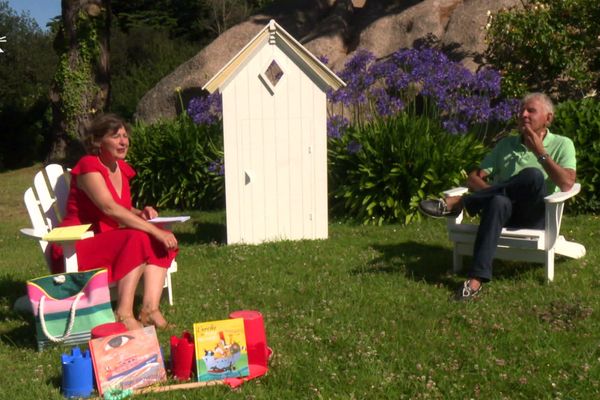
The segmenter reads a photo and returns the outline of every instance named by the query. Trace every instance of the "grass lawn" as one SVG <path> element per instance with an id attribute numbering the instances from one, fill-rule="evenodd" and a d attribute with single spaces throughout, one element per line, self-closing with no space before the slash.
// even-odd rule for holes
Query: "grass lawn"
<path id="1" fill-rule="evenodd" d="M 167 319 L 177 324 L 177 331 L 158 334 L 166 353 L 170 333 L 179 334 L 195 322 L 226 318 L 231 311 L 250 308 L 263 312 L 269 345 L 274 351 L 269 374 L 234 391 L 224 386 L 140 396 L 160 399 L 314 399 L 472 399 L 591 399 L 600 396 L 599 249 L 595 248 L 600 232 L 599 216 L 566 217 L 562 232 L 568 238 L 583 243 L 589 252 L 583 260 L 557 260 L 555 283 L 546 284 L 542 265 L 496 262 L 494 282 L 486 286 L 479 301 L 465 304 L 447 301 L 462 278 L 451 275 L 451 251 L 443 221 L 429 220 L 407 226 L 369 227 L 332 223 L 328 240 L 274 243 L 257 246 L 224 246 L 224 213 L 190 212 L 194 220 L 175 228 L 180 241 L 179 272 L 174 277 L 175 306 L 162 305 Z M 40 352 L 36 351 L 32 317 L 13 313 L 12 302 L 25 293 L 25 280 L 47 273 L 38 244 L 20 235 L 17 229 L 30 225 L 21 198 L 36 171 L 36 167 L 0 174 L 0 210 L 3 220 L 0 229 L 0 399 L 61 399 L 60 347 Z"/>

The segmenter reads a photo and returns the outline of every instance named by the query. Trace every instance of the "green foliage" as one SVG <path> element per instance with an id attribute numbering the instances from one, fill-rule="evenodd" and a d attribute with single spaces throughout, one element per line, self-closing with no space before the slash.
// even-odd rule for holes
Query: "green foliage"
<path id="1" fill-rule="evenodd" d="M 582 186 L 582 191 L 580 195 L 576 196 L 568 207 L 568 210 L 583 213 L 600 213 L 600 101 L 590 98 L 577 101 L 571 100 L 560 104 L 556 109 L 555 121 L 552 127 L 553 132 L 569 137 L 573 140 L 577 154 L 577 180 Z"/>
<path id="2" fill-rule="evenodd" d="M 178 66 L 189 59 L 199 50 L 199 46 L 177 39 L 170 39 L 167 31 L 163 29 L 155 29 L 148 27 L 135 27 L 130 29 L 127 34 L 114 25 L 111 38 L 111 66 L 112 70 L 111 81 L 111 110 L 127 119 L 132 117 L 141 98 L 165 76 L 172 72 Z"/>
<path id="3" fill-rule="evenodd" d="M 528 91 L 543 91 L 561 100 L 583 97 L 600 84 L 600 46 L 598 46 L 600 11 L 597 0 L 541 0 L 521 7 L 502 10 L 491 17 L 487 27 L 487 38 L 489 45 L 486 54 L 487 61 L 502 72 L 504 77 L 503 91 L 513 97 L 520 97 Z"/>
<path id="4" fill-rule="evenodd" d="M 133 129 L 131 140 L 132 144 L 128 159 L 134 167 L 138 174 L 132 184 L 132 192 L 135 202 L 141 206 L 148 204 L 163 208 L 192 209 L 204 210 L 223 207 L 224 179 L 214 167 L 222 158 L 221 129 L 219 125 L 207 126 L 196 125 L 186 114 L 182 114 L 176 120 L 159 122 L 152 125 L 137 124 Z"/>
<path id="5" fill-rule="evenodd" d="M 484 146 L 472 135 L 451 135 L 442 130 L 438 121 L 424 116 L 413 116 L 403 113 L 384 120 L 380 119 L 360 127 L 353 126 L 339 139 L 330 139 L 329 161 L 330 165 L 330 206 L 336 215 L 360 221 L 365 224 L 379 224 L 391 222 L 408 223 L 419 218 L 417 207 L 419 201 L 430 195 L 460 184 L 466 177 L 466 172 L 475 167 L 485 152 Z"/>
<path id="6" fill-rule="evenodd" d="M 49 133 L 49 102 L 48 93 L 57 58 L 52 49 L 52 39 L 49 34 L 42 31 L 34 20 L 26 12 L 18 16 L 5 1 L 0 1 L 0 36 L 6 36 L 6 43 L 1 43 L 0 46 L 4 52 L 0 54 L 0 169 L 23 167 L 43 158 Z"/>

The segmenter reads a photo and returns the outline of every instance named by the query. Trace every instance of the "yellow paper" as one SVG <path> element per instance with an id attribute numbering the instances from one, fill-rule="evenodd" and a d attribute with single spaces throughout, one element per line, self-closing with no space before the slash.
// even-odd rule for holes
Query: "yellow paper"
<path id="1" fill-rule="evenodd" d="M 41 239 L 52 242 L 57 241 L 80 240 L 87 230 L 90 228 L 91 224 L 85 224 L 83 225 L 78 225 L 63 227 L 59 227 L 54 229 L 48 233 Z"/>

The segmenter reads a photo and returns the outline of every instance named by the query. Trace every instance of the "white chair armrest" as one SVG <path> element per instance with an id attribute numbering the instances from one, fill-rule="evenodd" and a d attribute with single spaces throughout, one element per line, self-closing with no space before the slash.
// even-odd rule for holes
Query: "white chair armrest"
<path id="1" fill-rule="evenodd" d="M 468 192 L 468 188 L 464 187 L 457 187 L 455 188 L 449 189 L 443 192 L 446 197 L 456 196 L 460 196 Z"/>
<path id="2" fill-rule="evenodd" d="M 21 228 L 20 231 L 23 235 L 34 239 L 41 240 L 42 240 L 42 238 L 47 232 L 36 231 L 35 229 L 31 228 Z"/>
<path id="3" fill-rule="evenodd" d="M 553 194 L 547 196 L 543 199 L 547 203 L 559 203 L 563 202 L 579 193 L 581 189 L 581 185 L 579 183 L 575 183 L 572 188 L 568 191 L 562 192 L 557 192 Z"/>

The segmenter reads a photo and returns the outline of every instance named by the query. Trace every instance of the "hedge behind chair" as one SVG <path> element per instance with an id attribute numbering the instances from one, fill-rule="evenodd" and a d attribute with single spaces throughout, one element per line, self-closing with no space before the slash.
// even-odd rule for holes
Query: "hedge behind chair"
<path id="1" fill-rule="evenodd" d="M 136 204 L 152 204 L 160 208 L 183 209 L 209 209 L 222 208 L 224 204 L 224 179 L 219 167 L 222 163 L 222 134 L 220 124 L 210 125 L 195 125 L 188 115 L 183 114 L 171 121 L 163 121 L 150 125 L 138 124 L 133 127 L 130 150 L 128 160 L 136 170 L 137 174 L 132 183 L 132 195 Z"/>

